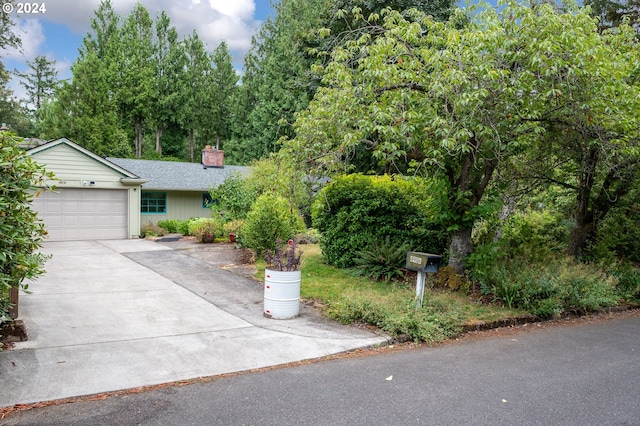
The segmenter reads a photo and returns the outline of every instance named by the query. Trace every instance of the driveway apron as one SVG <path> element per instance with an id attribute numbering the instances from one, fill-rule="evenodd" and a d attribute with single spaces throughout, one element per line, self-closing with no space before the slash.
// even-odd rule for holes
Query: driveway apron
<path id="1" fill-rule="evenodd" d="M 0 406 L 6 406 L 87 395 L 259 368 L 319 357 L 383 343 L 384 337 L 330 322 L 304 308 L 299 318 L 285 321 L 269 320 L 262 316 L 261 285 L 159 244 L 145 240 L 47 242 L 41 252 L 53 255 L 46 265 L 46 274 L 30 285 L 31 294 L 20 294 L 20 319 L 24 321 L 29 337 L 28 341 L 16 343 L 14 348 L 0 353 Z"/>

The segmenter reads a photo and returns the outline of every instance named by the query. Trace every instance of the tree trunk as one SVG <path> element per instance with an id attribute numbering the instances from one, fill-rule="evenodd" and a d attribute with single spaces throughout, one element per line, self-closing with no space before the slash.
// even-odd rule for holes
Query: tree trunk
<path id="1" fill-rule="evenodd" d="M 471 235 L 472 235 L 472 228 L 458 230 L 452 235 L 450 244 L 449 257 L 449 261 L 448 265 L 453 269 L 455 273 L 462 275 L 464 273 L 465 261 L 468 256 L 472 253 L 473 247 Z"/>
<path id="2" fill-rule="evenodd" d="M 142 120 L 138 118 L 135 121 L 134 127 L 135 131 L 135 145 L 136 157 L 139 158 L 142 156 L 142 145 L 143 131 Z"/>
<path id="3" fill-rule="evenodd" d="M 156 152 L 161 155 L 162 155 L 161 137 L 162 137 L 163 131 L 162 125 L 160 125 L 157 127 L 156 136 Z"/>
<path id="4" fill-rule="evenodd" d="M 193 162 L 194 162 L 194 137 L 195 137 L 194 133 L 195 133 L 193 128 L 191 128 L 189 134 L 189 145 L 190 161 Z"/>
<path id="5" fill-rule="evenodd" d="M 589 241 L 592 240 L 595 233 L 595 218 L 593 210 L 591 207 L 591 197 L 597 164 L 598 164 L 598 152 L 596 148 L 590 148 L 583 156 L 581 163 L 581 169 L 579 186 L 578 190 L 575 216 L 576 224 L 575 228 L 571 231 L 567 251 L 568 255 L 573 256 L 579 256 L 587 246 Z"/>

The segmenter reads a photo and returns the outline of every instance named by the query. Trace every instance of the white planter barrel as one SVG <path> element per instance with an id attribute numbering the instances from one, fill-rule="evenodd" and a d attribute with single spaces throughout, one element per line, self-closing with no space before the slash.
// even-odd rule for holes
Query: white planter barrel
<path id="1" fill-rule="evenodd" d="M 264 316 L 269 318 L 278 319 L 289 319 L 299 315 L 300 292 L 301 271 L 276 271 L 265 269 L 264 296 Z"/>

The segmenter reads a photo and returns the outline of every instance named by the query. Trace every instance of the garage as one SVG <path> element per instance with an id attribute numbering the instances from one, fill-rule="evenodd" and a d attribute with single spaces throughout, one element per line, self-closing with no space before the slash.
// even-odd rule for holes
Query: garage
<path id="1" fill-rule="evenodd" d="M 128 195 L 126 190 L 94 189 L 83 189 L 69 188 L 53 192 L 42 192 L 40 196 L 34 199 L 33 208 L 37 211 L 47 230 L 49 241 L 115 239 L 123 239 L 128 238 Z"/>
<path id="2" fill-rule="evenodd" d="M 37 185 L 44 187 L 39 196 L 33 198 L 32 207 L 43 222 L 48 233 L 47 241 L 97 240 L 138 238 L 140 230 L 140 201 L 141 185 L 148 181 L 65 138 L 53 140 L 27 150 L 27 154 L 53 175 Z M 53 191 L 47 190 L 53 187 Z"/>

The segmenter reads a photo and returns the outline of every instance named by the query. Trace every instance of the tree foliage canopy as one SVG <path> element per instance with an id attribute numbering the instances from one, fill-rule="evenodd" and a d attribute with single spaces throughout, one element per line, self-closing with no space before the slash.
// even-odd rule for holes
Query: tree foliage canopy
<path id="1" fill-rule="evenodd" d="M 295 126 L 296 138 L 284 142 L 293 156 L 323 174 L 348 170 L 355 149 L 364 146 L 390 170 L 399 170 L 398 164 L 410 162 L 415 173 L 425 172 L 439 176 L 448 184 L 447 215 L 443 218 L 454 233 L 450 249 L 450 263 L 457 271 L 462 269 L 464 259 L 471 251 L 471 229 L 474 222 L 483 212 L 488 188 L 499 183 L 498 174 L 506 160 L 516 158 L 538 144 L 556 153 L 572 149 L 563 156 L 565 163 L 579 168 L 585 158 L 580 146 L 595 147 L 608 153 L 608 158 L 618 164 L 637 157 L 638 108 L 638 52 L 632 29 L 624 26 L 602 35 L 597 32 L 597 23 L 583 8 L 562 14 L 546 4 L 528 7 L 511 2 L 498 9 L 488 7 L 478 10 L 471 20 L 460 10 L 444 24 L 414 9 L 408 16 L 385 8 L 380 23 L 375 22 L 359 37 L 336 49 L 324 77 L 325 87 L 319 89 L 308 110 L 299 114 Z M 570 146 L 557 130 L 562 124 L 574 132 L 579 146 Z"/>

